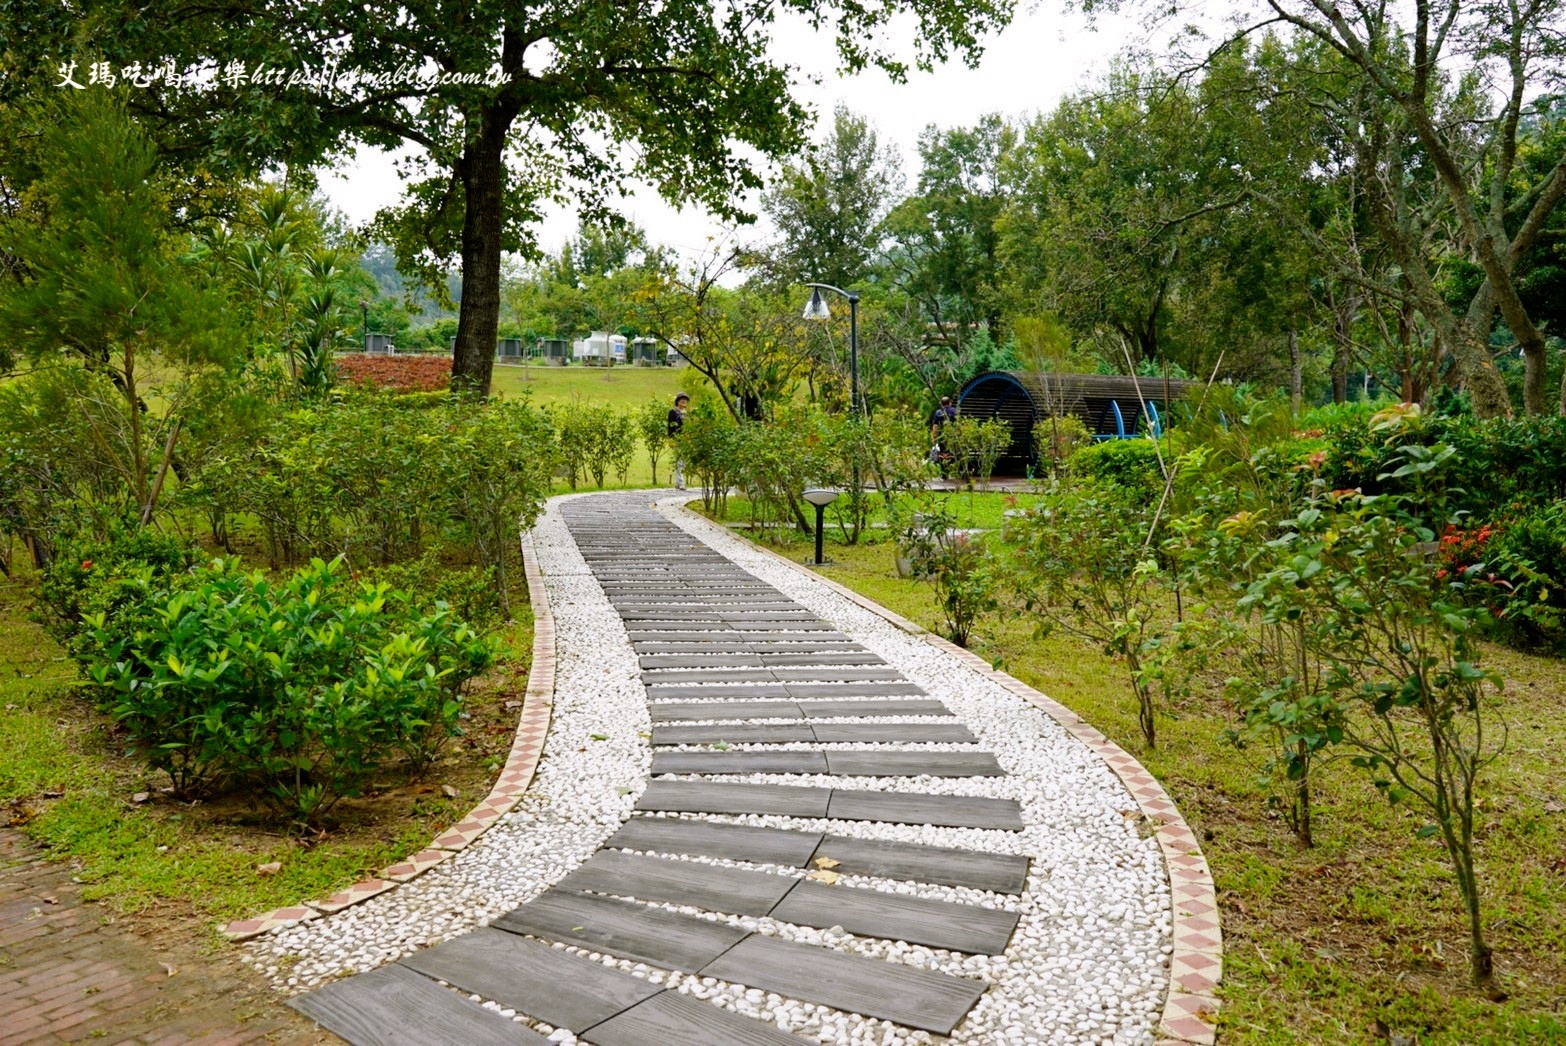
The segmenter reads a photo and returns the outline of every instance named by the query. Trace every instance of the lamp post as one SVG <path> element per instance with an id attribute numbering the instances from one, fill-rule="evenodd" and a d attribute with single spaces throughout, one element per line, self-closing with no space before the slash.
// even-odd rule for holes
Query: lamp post
<path id="1" fill-rule="evenodd" d="M 810 488 L 802 492 L 803 498 L 815 507 L 815 554 L 814 565 L 821 566 L 823 561 L 824 508 L 835 500 L 841 492 L 830 488 Z"/>
<path id="2" fill-rule="evenodd" d="M 831 291 L 845 297 L 850 304 L 850 344 L 851 412 L 856 418 L 860 412 L 858 383 L 857 346 L 857 305 L 860 299 L 859 295 L 826 283 L 809 283 L 805 285 L 812 289 L 812 294 L 803 314 L 805 319 L 830 320 L 831 313 L 822 291 Z"/>

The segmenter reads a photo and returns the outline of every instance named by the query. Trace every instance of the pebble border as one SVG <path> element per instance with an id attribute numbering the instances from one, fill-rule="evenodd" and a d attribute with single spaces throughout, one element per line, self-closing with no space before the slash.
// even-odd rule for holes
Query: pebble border
<path id="1" fill-rule="evenodd" d="M 1174 919 L 1169 989 L 1157 1030 L 1157 1046 L 1214 1046 L 1217 1038 L 1213 1020 L 1220 1006 L 1216 993 L 1222 973 L 1222 936 L 1214 882 L 1197 838 L 1161 784 L 1137 760 L 1070 709 L 960 647 L 791 558 L 753 542 L 752 546 L 793 570 L 809 576 L 845 598 L 934 647 L 955 656 L 975 672 L 1045 712 L 1104 761 L 1124 785 L 1157 835 L 1170 883 Z M 669 501 L 691 518 L 712 522 L 685 507 L 694 497 Z"/>
<path id="2" fill-rule="evenodd" d="M 460 820 L 432 841 L 427 848 L 329 897 L 230 922 L 219 930 L 229 941 L 238 942 L 348 908 L 408 882 L 468 847 L 517 805 L 533 780 L 551 721 L 556 673 L 556 639 L 554 621 L 536 556 L 531 532 L 522 532 L 520 540 L 525 577 L 534 616 L 532 660 L 516 733 L 507 760 L 489 794 Z"/>

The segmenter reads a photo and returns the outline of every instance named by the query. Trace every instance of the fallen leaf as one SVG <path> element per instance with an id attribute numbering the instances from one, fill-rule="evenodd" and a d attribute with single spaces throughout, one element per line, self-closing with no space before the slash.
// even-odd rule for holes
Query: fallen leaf
<path id="1" fill-rule="evenodd" d="M 814 859 L 813 863 L 820 869 L 831 869 L 839 866 L 841 862 L 829 857 L 821 857 Z"/>
<path id="2" fill-rule="evenodd" d="M 573 926 L 571 932 L 578 932 L 583 930 L 585 928 L 582 926 Z"/>
<path id="3" fill-rule="evenodd" d="M 46 895 L 41 898 L 46 904 L 56 905 L 60 903 L 57 897 Z"/>
<path id="4" fill-rule="evenodd" d="M 827 885 L 833 885 L 840 881 L 841 875 L 835 872 L 823 869 L 808 873 L 806 877 Z"/>
<path id="5" fill-rule="evenodd" d="M 590 739 L 594 741 L 603 741 L 608 740 L 608 735 L 600 733 L 590 734 Z"/>
<path id="6" fill-rule="evenodd" d="M 459 790 L 449 784 L 445 784 L 441 786 L 442 793 L 448 798 L 454 799 L 459 797 Z"/>
<path id="7" fill-rule="evenodd" d="M 47 790 L 42 793 L 43 798 L 55 799 L 63 797 L 64 792 L 60 790 Z"/>
<path id="8" fill-rule="evenodd" d="M 179 972 L 178 967 L 167 963 L 162 963 L 162 967 L 169 978 L 175 975 Z"/>
<path id="9" fill-rule="evenodd" d="M 720 740 L 719 742 L 715 743 L 711 746 L 714 750 L 721 751 L 728 751 L 731 747 L 728 743 Z"/>
<path id="10" fill-rule="evenodd" d="M 505 710 L 513 710 L 522 706 L 522 702 L 518 700 L 507 700 L 503 706 Z"/>
<path id="11" fill-rule="evenodd" d="M 1566 811 L 1566 805 L 1556 800 L 1550 800 L 1544 804 L 1543 808 L 1545 812 L 1552 813 L 1558 813 Z"/>
<path id="12" fill-rule="evenodd" d="M 131 798 L 133 803 L 144 803 L 150 800 L 151 796 L 149 792 L 136 792 Z"/>
<path id="13" fill-rule="evenodd" d="M 257 874 L 264 877 L 276 874 L 281 870 L 281 862 L 271 862 L 256 866 Z"/>

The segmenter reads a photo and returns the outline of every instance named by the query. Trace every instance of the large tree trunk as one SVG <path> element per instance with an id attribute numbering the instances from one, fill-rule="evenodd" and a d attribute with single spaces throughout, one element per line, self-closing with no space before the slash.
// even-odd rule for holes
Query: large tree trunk
<path id="1" fill-rule="evenodd" d="M 462 295 L 452 369 L 452 390 L 489 396 L 498 332 L 500 293 L 501 233 L 504 216 L 504 148 L 506 129 L 486 113 L 479 135 L 467 145 L 457 167 L 464 188 L 464 224 L 462 238 Z"/>

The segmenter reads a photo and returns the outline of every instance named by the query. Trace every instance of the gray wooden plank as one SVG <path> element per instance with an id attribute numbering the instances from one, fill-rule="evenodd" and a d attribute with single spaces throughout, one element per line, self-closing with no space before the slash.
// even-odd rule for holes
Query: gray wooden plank
<path id="1" fill-rule="evenodd" d="M 569 892 L 555 887 L 521 907 L 494 920 L 494 928 L 574 945 L 665 968 L 689 972 L 699 968 L 746 936 L 744 930 L 610 897 Z"/>
<path id="2" fill-rule="evenodd" d="M 479 1044 L 523 1044 L 527 1046 L 548 1046 L 547 1038 L 472 1001 L 401 965 L 394 964 L 335 982 L 289 1000 L 288 1004 L 321 1026 L 355 1046 L 420 1046 L 439 1041 Z"/>
<path id="3" fill-rule="evenodd" d="M 797 704 L 787 701 L 757 700 L 759 701 L 657 702 L 648 706 L 653 723 L 691 720 L 742 720 L 768 718 L 800 719 L 804 716 Z"/>
<path id="4" fill-rule="evenodd" d="M 816 653 L 777 653 L 768 651 L 758 654 L 763 664 L 771 666 L 812 665 L 868 665 L 885 664 L 880 657 L 871 652 L 839 651 L 830 650 Z"/>
<path id="5" fill-rule="evenodd" d="M 820 665 L 812 667 L 777 667 L 773 669 L 774 677 L 783 682 L 859 682 L 906 681 L 900 672 L 890 667 L 868 667 Z"/>
<path id="6" fill-rule="evenodd" d="M 975 743 L 977 739 L 966 727 L 958 723 L 839 723 L 823 722 L 812 724 L 815 740 L 824 743 L 850 743 L 861 742 L 906 743 L 934 742 L 947 743 Z"/>
<path id="7" fill-rule="evenodd" d="M 820 751 L 699 751 L 693 752 L 653 751 L 651 774 L 713 774 L 780 773 L 819 774 L 828 772 L 828 760 Z"/>
<path id="8" fill-rule="evenodd" d="M 808 700 L 798 702 L 797 706 L 807 719 L 816 719 L 874 716 L 949 716 L 953 714 L 943 703 L 935 699 L 876 699 L 869 698 L 861 700 Z"/>
<path id="9" fill-rule="evenodd" d="M 808 860 L 826 857 L 837 862 L 833 870 L 846 874 L 910 880 L 982 889 L 1000 893 L 1021 894 L 1026 887 L 1029 860 L 1022 856 L 947 848 L 885 840 L 851 838 L 828 834 Z"/>
<path id="10" fill-rule="evenodd" d="M 951 777 L 1004 776 L 1004 771 L 990 752 L 856 751 L 831 750 L 825 753 L 830 774 L 849 776 L 922 776 Z"/>
<path id="11" fill-rule="evenodd" d="M 627 630 L 627 636 L 633 643 L 645 641 L 666 641 L 701 642 L 717 638 L 729 639 L 738 634 L 725 626 L 724 627 L 701 631 L 669 629 L 650 629 L 636 628 Z"/>
<path id="12" fill-rule="evenodd" d="M 760 916 L 768 913 L 789 891 L 795 879 L 761 871 L 745 870 L 662 857 L 629 854 L 616 850 L 600 850 L 556 885 L 563 890 L 609 894 L 651 902 L 693 906 L 726 914 Z"/>
<path id="13" fill-rule="evenodd" d="M 787 698 L 792 696 L 786 687 L 775 684 L 730 685 L 646 685 L 648 698 L 657 700 L 716 699 L 728 699 Z"/>
<path id="14" fill-rule="evenodd" d="M 677 629 L 701 636 L 710 636 L 715 633 L 729 633 L 734 630 L 730 623 L 717 620 L 702 620 L 691 617 L 647 617 L 649 618 L 625 623 L 627 632 L 634 628 L 638 631 L 653 631 L 653 629 Z"/>
<path id="15" fill-rule="evenodd" d="M 659 985 L 522 936 L 493 929 L 480 929 L 400 960 L 405 966 L 543 1021 L 579 1032 L 659 993 Z"/>
<path id="16" fill-rule="evenodd" d="M 832 791 L 824 788 L 719 782 L 652 781 L 636 803 L 636 809 L 645 810 L 739 814 L 772 814 L 802 817 L 821 817 L 826 815 Z"/>
<path id="17" fill-rule="evenodd" d="M 649 620 L 684 622 L 689 621 L 713 622 L 721 620 L 718 612 L 694 607 L 676 607 L 661 605 L 654 607 L 621 607 L 616 609 L 624 621 L 637 622 Z"/>
<path id="18" fill-rule="evenodd" d="M 957 951 L 991 955 L 1003 953 L 1020 917 L 1015 913 L 873 890 L 826 885 L 818 882 L 800 881 L 769 914 L 773 918 L 813 927 L 840 926 L 851 933 Z"/>
<path id="19" fill-rule="evenodd" d="M 949 1034 L 984 993 L 984 983 L 888 962 L 844 954 L 828 949 L 752 935 L 706 966 L 701 974 L 941 1034 Z"/>
<path id="20" fill-rule="evenodd" d="M 730 617 L 728 623 L 738 631 L 775 632 L 814 632 L 829 633 L 840 636 L 833 625 L 815 619 L 767 620 L 738 620 Z"/>
<path id="21" fill-rule="evenodd" d="M 913 696 L 926 694 L 920 687 L 908 682 L 870 682 L 866 683 L 796 683 L 786 685 L 787 696 L 799 699 L 844 698 L 859 696 Z"/>
<path id="22" fill-rule="evenodd" d="M 898 793 L 864 790 L 835 789 L 829 801 L 827 816 L 834 819 L 882 821 L 955 827 L 1021 830 L 1024 826 L 1020 816 L 1020 806 L 1013 800 L 982 797 L 947 796 L 915 793 Z"/>
<path id="23" fill-rule="evenodd" d="M 664 991 L 586 1032 L 582 1038 L 599 1046 L 772 1046 L 797 1046 L 802 1041 L 769 1024 L 740 1015 L 675 991 Z"/>
<path id="24" fill-rule="evenodd" d="M 639 666 L 643 671 L 654 670 L 717 667 L 762 667 L 761 655 L 737 651 L 728 653 L 643 654 L 638 658 Z"/>
<path id="25" fill-rule="evenodd" d="M 731 664 L 722 666 L 687 669 L 642 669 L 642 681 L 648 685 L 712 683 L 778 682 L 778 678 L 771 669 L 759 667 L 742 667 Z"/>
<path id="26" fill-rule="evenodd" d="M 656 746 L 690 744 L 707 744 L 722 743 L 737 744 L 807 742 L 817 740 L 810 726 L 802 723 L 798 725 L 760 725 L 744 724 L 681 726 L 654 725 L 652 732 L 652 744 Z"/>
<path id="27" fill-rule="evenodd" d="M 681 818 L 633 816 L 604 845 L 635 850 L 728 858 L 756 863 L 803 867 L 817 854 L 822 837 L 820 833 L 800 832 Z"/>

